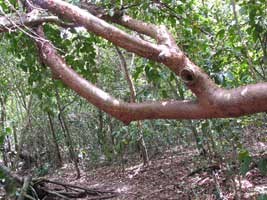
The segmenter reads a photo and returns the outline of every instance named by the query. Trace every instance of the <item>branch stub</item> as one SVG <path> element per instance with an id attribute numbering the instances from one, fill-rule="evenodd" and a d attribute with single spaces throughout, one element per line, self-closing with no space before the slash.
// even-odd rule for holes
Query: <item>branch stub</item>
<path id="1" fill-rule="evenodd" d="M 190 69 L 192 68 L 187 67 L 183 68 L 180 72 L 180 76 L 183 82 L 188 85 L 192 85 L 196 82 L 197 78 L 195 74 L 194 70 Z"/>

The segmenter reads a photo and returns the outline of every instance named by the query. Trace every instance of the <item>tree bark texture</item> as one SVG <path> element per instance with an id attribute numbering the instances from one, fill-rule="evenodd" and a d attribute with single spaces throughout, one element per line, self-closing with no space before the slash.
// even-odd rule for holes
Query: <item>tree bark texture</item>
<path id="1" fill-rule="evenodd" d="M 60 167 L 62 166 L 62 160 L 59 147 L 57 140 L 57 139 L 54 127 L 53 121 L 50 113 L 48 111 L 47 114 L 49 120 L 49 124 L 52 136 L 52 140 L 54 145 L 56 156 L 56 162 L 59 168 Z"/>
<path id="2" fill-rule="evenodd" d="M 50 13 L 57 17 L 53 22 L 57 21 L 60 26 L 61 22 L 58 18 L 70 21 L 72 25 L 85 27 L 89 31 L 113 43 L 113 44 L 137 55 L 163 64 L 175 73 L 196 96 L 196 100 L 180 100 L 158 101 L 137 103 L 133 102 L 128 103 L 117 99 L 102 90 L 83 78 L 72 69 L 49 41 L 45 39 L 45 35 L 40 25 L 37 31 L 38 39 L 35 38 L 43 61 L 66 85 L 100 109 L 127 124 L 132 121 L 148 119 L 192 119 L 223 118 L 236 117 L 261 112 L 267 112 L 267 83 L 260 83 L 247 85 L 232 89 L 224 89 L 215 84 L 203 70 L 192 62 L 180 49 L 177 45 L 173 37 L 166 27 L 162 25 L 158 26 L 133 19 L 129 16 L 121 14 L 115 18 L 107 15 L 103 10 L 84 0 L 81 3 L 81 7 L 76 6 L 61 0 L 32 0 L 33 10 L 26 15 L 31 15 L 37 7 L 44 9 L 44 12 Z M 144 40 L 136 36 L 129 34 L 111 24 L 116 23 L 129 29 L 148 36 L 155 39 L 155 43 Z M 25 22 L 23 26 L 32 26 L 42 22 L 51 22 L 51 19 L 42 18 L 32 23 Z M 4 32 L 9 30 L 10 26 L 0 20 L 0 31 Z M 21 28 L 21 21 L 14 19 L 12 28 Z M 46 17 L 51 15 L 44 14 Z"/>

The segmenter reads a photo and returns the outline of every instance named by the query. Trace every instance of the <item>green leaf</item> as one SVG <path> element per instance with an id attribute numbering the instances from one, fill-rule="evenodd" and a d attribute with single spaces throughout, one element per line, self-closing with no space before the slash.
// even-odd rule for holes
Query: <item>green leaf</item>
<path id="1" fill-rule="evenodd" d="M 222 30 L 218 31 L 216 36 L 220 39 L 223 39 L 225 35 L 225 29 L 220 29 Z"/>
<path id="2" fill-rule="evenodd" d="M 162 97 L 164 98 L 168 98 L 168 94 L 166 90 L 162 90 L 161 93 Z"/>
<path id="3" fill-rule="evenodd" d="M 1 146 L 4 142 L 6 135 L 11 132 L 11 129 L 9 128 L 7 128 L 1 131 L 0 129 L 0 144 Z"/>
<path id="4" fill-rule="evenodd" d="M 142 72 L 143 72 L 143 67 L 141 66 L 137 66 L 133 75 L 134 80 L 137 80 Z"/>
<path id="5" fill-rule="evenodd" d="M 6 132 L 8 134 L 12 132 L 12 129 L 10 127 L 6 127 L 5 133 Z"/>
<path id="6" fill-rule="evenodd" d="M 239 152 L 238 157 L 238 158 L 241 163 L 240 170 L 242 175 L 245 175 L 249 170 L 249 166 L 252 160 L 252 158 L 250 156 L 248 151 L 247 150 L 243 150 Z"/>
<path id="7" fill-rule="evenodd" d="M 260 159 L 260 161 L 258 163 L 258 167 L 262 175 L 267 175 L 267 159 L 265 158 L 264 158 Z"/>
<path id="8" fill-rule="evenodd" d="M 262 194 L 256 199 L 259 200 L 267 200 L 267 195 L 266 194 Z"/>

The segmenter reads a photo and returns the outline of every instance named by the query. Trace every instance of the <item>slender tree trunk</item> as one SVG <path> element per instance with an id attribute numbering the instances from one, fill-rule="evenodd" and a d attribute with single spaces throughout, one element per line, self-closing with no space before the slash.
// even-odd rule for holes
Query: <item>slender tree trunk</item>
<path id="1" fill-rule="evenodd" d="M 15 152 L 13 160 L 14 158 L 13 162 L 14 160 L 13 164 L 14 162 L 13 169 L 16 169 L 17 165 L 16 160 L 16 154 L 18 151 L 18 142 L 17 133 L 17 129 L 15 124 L 13 124 L 13 130 L 12 128 L 13 131 L 14 145 L 15 150 L 14 148 Z"/>
<path id="2" fill-rule="evenodd" d="M 103 111 L 99 110 L 99 115 L 98 113 L 99 119 L 99 129 L 97 133 L 98 141 L 98 142 L 101 147 L 102 151 L 109 162 L 112 161 L 114 152 L 113 149 L 112 145 L 112 140 L 111 135 L 112 133 L 107 130 L 104 130 L 104 126 Z"/>
<path id="3" fill-rule="evenodd" d="M 31 113 L 32 101 L 33 96 L 31 95 L 29 100 L 28 105 L 26 105 L 26 101 L 25 99 L 25 104 L 24 106 L 26 110 L 27 113 L 26 118 L 26 124 L 22 131 L 20 135 L 20 139 L 19 141 L 17 154 L 16 159 L 16 163 L 18 163 L 19 159 L 19 157 L 21 154 L 23 150 L 23 143 L 24 145 L 26 135 L 28 131 L 32 129 L 31 117 Z M 23 100 L 24 102 L 24 99 Z"/>
<path id="4" fill-rule="evenodd" d="M 244 55 L 247 59 L 248 66 L 252 76 L 254 80 L 257 80 L 257 76 L 258 75 L 262 78 L 264 79 L 264 77 L 254 66 L 253 61 L 249 53 L 249 49 L 246 43 L 243 38 L 241 30 L 241 27 L 239 23 L 238 16 L 236 9 L 236 5 L 235 0 L 231 0 L 232 10 L 233 10 L 234 18 L 236 24 L 235 24 L 237 28 L 239 37 L 240 37 L 240 41 L 244 49 L 243 53 Z M 257 73 L 257 75 L 255 74 Z"/>
<path id="5" fill-rule="evenodd" d="M 0 125 L 1 131 L 0 129 L 0 134 L 5 134 L 5 129 L 6 113 L 6 101 L 4 97 L 0 97 L 1 110 Z M 2 149 L 2 153 L 3 161 L 5 166 L 8 166 L 8 162 L 6 152 L 5 143 L 5 139 L 6 137 L 4 136 L 3 144 L 1 144 L 2 146 L 1 151 Z"/>
<path id="6" fill-rule="evenodd" d="M 124 56 L 119 48 L 115 46 L 117 53 L 120 59 L 121 67 L 124 72 L 126 80 L 128 84 L 130 92 L 130 101 L 131 103 L 135 103 L 136 101 L 136 92 L 134 84 L 131 76 L 129 72 L 127 67 L 127 63 Z M 138 148 L 140 152 L 140 154 L 143 160 L 143 164 L 146 165 L 150 164 L 149 163 L 149 158 L 146 145 L 143 136 L 142 128 L 142 124 L 139 120 L 137 123 L 137 127 L 139 130 L 137 144 L 138 144 Z M 135 56 L 133 54 L 131 62 L 131 66 L 133 65 Z"/>
<path id="7" fill-rule="evenodd" d="M 7 160 L 8 168 L 9 166 L 12 170 L 14 167 L 14 158 L 13 160 L 14 155 L 12 150 L 12 146 L 11 139 L 10 135 L 7 135 L 6 138 L 7 147 L 6 154 L 7 152 L 6 158 L 7 156 Z"/>
<path id="8" fill-rule="evenodd" d="M 13 130 L 14 144 L 15 150 L 17 153 L 18 149 L 18 142 L 17 133 L 17 129 L 15 125 L 13 125 Z"/>
<path id="9" fill-rule="evenodd" d="M 108 137 L 109 136 L 110 143 L 113 155 L 116 155 L 115 144 L 115 139 L 113 133 L 113 126 L 111 118 L 109 121 L 108 127 L 109 133 Z"/>
<path id="10" fill-rule="evenodd" d="M 98 113 L 99 128 L 98 129 L 98 144 L 102 146 L 103 144 L 103 134 L 102 136 L 103 132 L 103 113 L 100 109 L 98 112 Z"/>
<path id="11" fill-rule="evenodd" d="M 65 117 L 62 111 L 61 100 L 60 101 L 60 96 L 58 92 L 58 90 L 56 87 L 56 95 L 57 103 L 59 111 L 59 115 L 58 116 L 62 130 L 64 133 L 66 137 L 66 144 L 69 150 L 70 159 L 71 159 L 74 164 L 74 166 L 77 174 L 76 176 L 78 180 L 80 177 L 80 170 L 78 164 L 78 157 L 75 151 L 73 146 L 73 142 L 69 131 L 68 125 L 67 125 Z"/>
<path id="12" fill-rule="evenodd" d="M 189 120 L 188 123 L 193 135 L 194 141 L 195 139 L 196 146 L 200 154 L 205 156 L 207 152 L 206 151 L 201 141 L 200 140 L 200 136 L 199 138 L 198 132 L 193 122 L 193 120 Z M 181 85 L 177 79 L 175 79 L 175 84 L 177 85 L 173 86 L 170 81 L 169 83 L 171 90 L 172 88 L 173 93 L 177 99 L 181 99 L 183 100 L 185 99 L 182 87 L 181 86 Z M 177 91 L 176 89 L 177 87 L 178 89 Z M 177 92 L 178 91 L 178 94 Z"/>
<path id="13" fill-rule="evenodd" d="M 191 131 L 192 131 L 195 142 L 200 155 L 206 156 L 207 153 L 203 145 L 203 143 L 202 143 L 197 130 L 195 126 L 192 121 L 193 120 L 189 120 L 189 124 Z"/>
<path id="14" fill-rule="evenodd" d="M 57 167 L 61 167 L 62 165 L 62 160 L 59 147 L 56 137 L 56 134 L 54 128 L 53 122 L 51 116 L 51 115 L 48 111 L 47 113 L 49 121 L 49 124 L 53 140 L 52 139 L 56 153 L 56 163 Z"/>
<path id="15" fill-rule="evenodd" d="M 48 134 L 44 133 L 44 141 L 43 141 L 45 145 L 45 151 L 47 155 L 47 158 L 46 158 L 48 161 L 53 160 L 54 156 L 53 155 L 53 151 L 54 150 L 50 149 L 50 140 Z M 49 127 L 47 127 L 46 132 L 49 132 L 50 131 Z"/>

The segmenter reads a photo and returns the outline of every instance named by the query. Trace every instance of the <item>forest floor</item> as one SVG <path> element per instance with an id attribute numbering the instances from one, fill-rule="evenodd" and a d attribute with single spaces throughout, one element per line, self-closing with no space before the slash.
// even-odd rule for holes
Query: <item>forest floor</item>
<path id="1" fill-rule="evenodd" d="M 94 194 L 82 199 L 98 200 L 102 199 L 123 200 L 159 200 L 163 199 L 170 200 L 213 200 L 217 199 L 228 200 L 236 199 L 253 200 L 267 200 L 267 176 L 262 175 L 253 161 L 250 165 L 249 170 L 244 176 L 237 176 L 239 169 L 233 167 L 230 171 L 229 166 L 233 166 L 237 163 L 232 163 L 232 153 L 223 156 L 216 161 L 216 157 L 209 159 L 199 154 L 195 146 L 187 147 L 178 146 L 174 148 L 170 148 L 152 157 L 150 165 L 144 166 L 138 161 L 132 160 L 124 166 L 118 164 L 86 168 L 81 168 L 81 179 L 76 179 L 75 169 L 68 164 L 44 177 L 45 179 L 75 186 L 101 191 L 115 191 L 115 197 L 109 198 L 110 194 L 104 192 L 99 195 Z M 249 129 L 246 135 L 243 139 L 242 143 L 249 151 L 253 159 L 265 158 L 267 161 L 267 140 L 266 133 L 255 135 L 260 130 Z M 239 198 L 235 197 L 239 194 Z"/>
<path id="2" fill-rule="evenodd" d="M 74 170 L 67 167 L 61 169 L 48 178 L 89 188 L 99 188 L 102 190 L 112 190 L 116 191 L 118 195 L 112 199 L 121 200 L 148 199 L 146 200 L 173 199 L 181 200 L 198 199 L 204 200 L 223 199 L 227 200 L 236 199 L 234 193 L 243 195 L 238 199 L 247 199 L 251 200 L 256 199 L 267 199 L 267 177 L 262 175 L 253 163 L 245 176 L 233 176 L 227 169 L 226 160 L 223 162 L 208 163 L 207 159 L 203 160 L 194 148 L 185 148 L 179 149 L 175 149 L 169 150 L 154 157 L 151 161 L 150 165 L 145 167 L 141 165 L 128 165 L 124 167 L 120 166 L 104 166 L 82 171 L 81 178 L 77 180 L 75 178 Z M 266 141 L 262 142 L 252 143 L 248 140 L 250 151 L 255 154 L 259 153 L 267 159 L 267 145 Z"/>
<path id="3" fill-rule="evenodd" d="M 220 192 L 220 196 L 227 200 L 234 199 L 235 190 L 232 181 L 228 179 L 226 172 L 218 166 L 213 165 L 208 168 L 195 168 L 193 163 L 194 155 L 190 152 L 186 152 L 181 155 L 171 155 L 167 153 L 160 157 L 152 160 L 150 165 L 146 167 L 138 165 L 127 168 L 123 171 L 120 167 L 101 167 L 88 171 L 83 171 L 80 179 L 76 180 L 73 169 L 60 170 L 57 175 L 53 174 L 53 179 L 63 182 L 90 188 L 97 188 L 101 190 L 113 190 L 118 192 L 118 196 L 112 199 L 122 200 L 141 199 L 156 199 L 154 200 L 163 199 L 169 200 L 174 199 L 180 200 L 199 199 L 208 200 L 217 199 Z M 259 198 L 259 194 L 267 194 L 267 178 L 261 175 L 257 169 L 251 169 L 246 176 L 241 178 L 242 198 L 250 200 Z M 236 179 L 236 187 L 239 192 L 239 180 Z"/>

